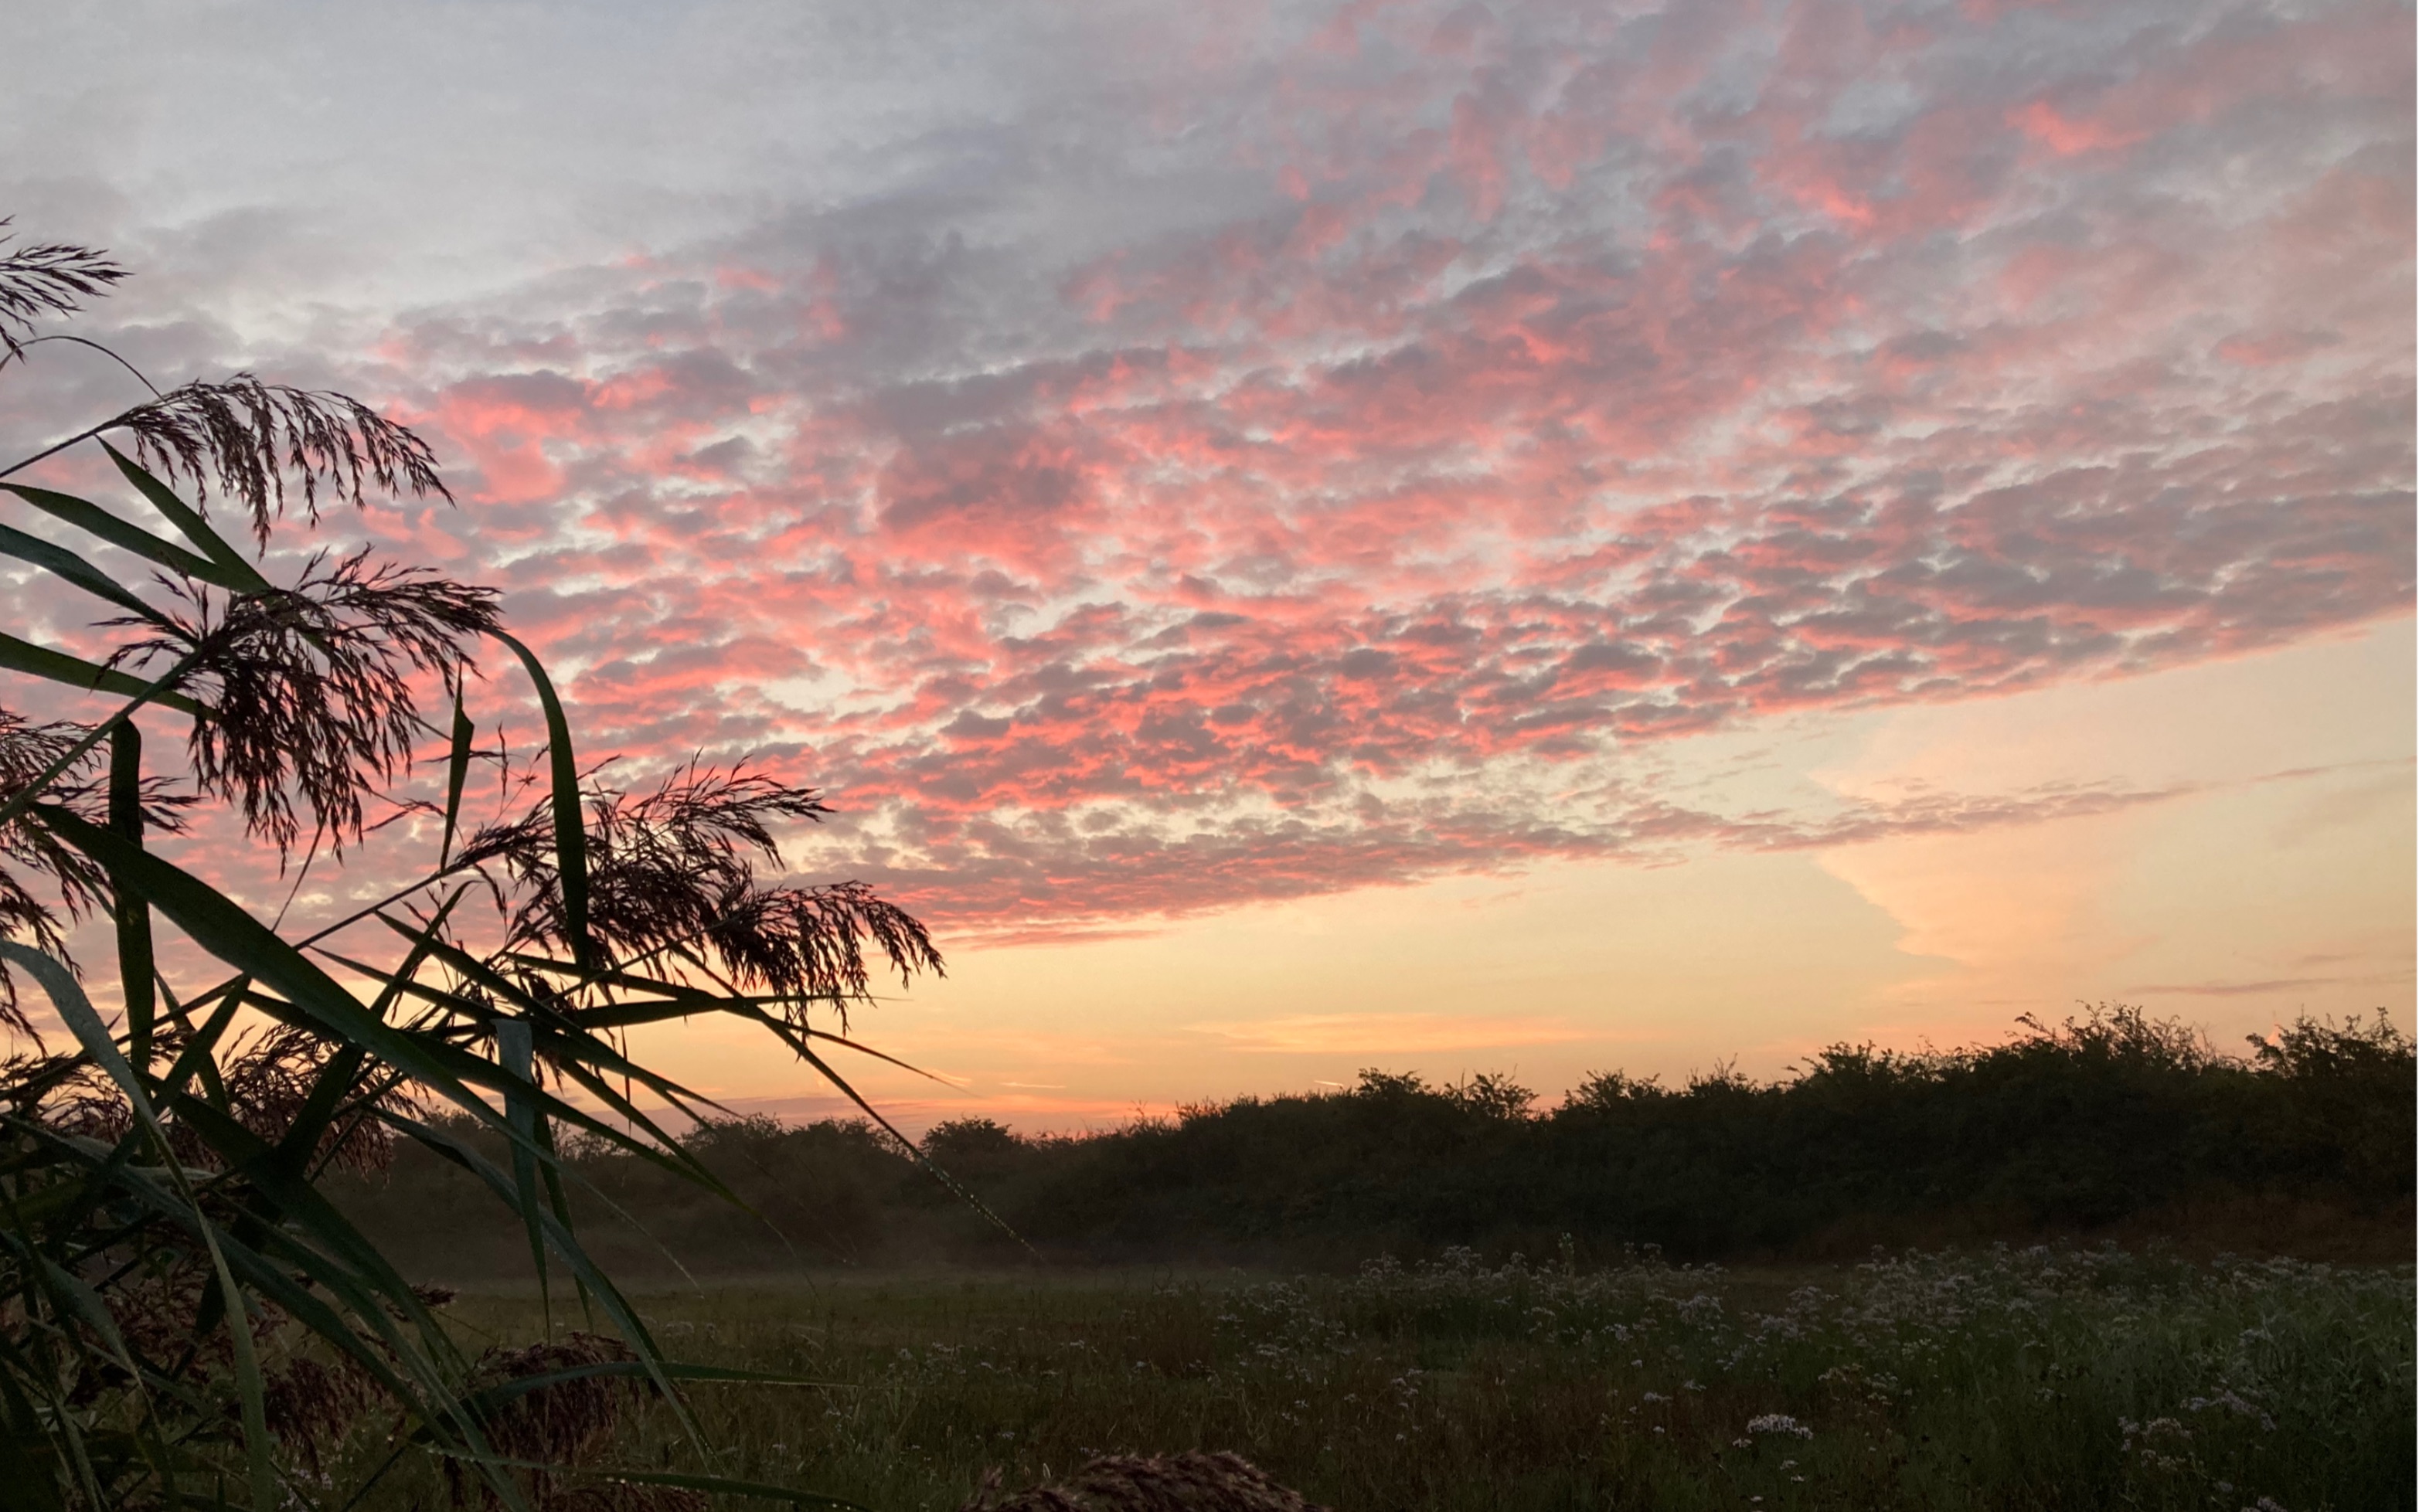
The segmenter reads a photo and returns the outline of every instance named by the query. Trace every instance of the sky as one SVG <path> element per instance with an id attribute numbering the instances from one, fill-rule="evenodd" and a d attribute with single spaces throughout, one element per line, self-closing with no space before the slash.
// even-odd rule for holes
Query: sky
<path id="1" fill-rule="evenodd" d="M 82 326 L 162 380 L 243 369 L 361 394 L 428 435 L 458 496 L 331 516 L 293 546 L 363 540 L 504 592 L 509 619 L 555 666 L 583 744 L 637 775 L 701 751 L 820 785 L 838 813 L 793 848 L 800 880 L 871 879 L 933 924 L 949 972 L 856 1016 L 857 1030 L 957 1084 L 866 1078 L 908 1123 L 982 1113 L 1029 1128 L 1094 1127 L 1189 1102 L 1350 1083 L 1360 1069 L 1509 1073 L 1551 1099 L 1590 1070 L 1777 1075 L 1826 1044 L 1966 1045 L 2093 1003 L 2134 1002 L 2231 1042 L 2300 1014 L 2413 1013 L 2413 20 L 2404 4 L 1596 3 L 397 4 L 132 4 L 19 18 L 0 120 L 0 206 L 27 237 L 103 244 L 141 272 Z M 832 1108 L 803 1072 L 738 1033 L 686 1028 L 646 1048 L 732 1105 L 802 1117 Z M 0 431 L 36 444 L 129 402 L 124 372 L 55 347 L 0 390 Z M 499 672 L 482 715 L 532 733 L 525 693 Z M 334 883 L 297 894 L 298 920 L 342 902 Z"/>

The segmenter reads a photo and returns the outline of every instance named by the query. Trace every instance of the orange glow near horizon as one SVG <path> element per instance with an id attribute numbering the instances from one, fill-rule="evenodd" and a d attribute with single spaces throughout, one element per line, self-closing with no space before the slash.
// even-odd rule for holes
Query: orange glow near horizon
<path id="1" fill-rule="evenodd" d="M 1572 862 L 1235 909 L 1113 939 L 969 949 L 953 955 L 950 978 L 855 1016 L 862 1038 L 950 1077 L 953 1092 L 869 1064 L 860 1084 L 907 1126 L 978 1115 L 1028 1130 L 1095 1129 L 1191 1102 L 1348 1086 L 1364 1066 L 1451 1081 L 1476 1072 L 1507 1073 L 1551 1102 L 1589 1072 L 1618 1069 L 1676 1082 L 1724 1064 L 1768 1078 L 1829 1043 L 1869 1040 L 1902 1050 L 1995 1043 L 2026 1014 L 2052 1021 L 2097 1003 L 2129 1003 L 2204 1028 L 2223 1049 L 2303 1014 L 2413 1018 L 2412 728 L 2396 706 L 2418 674 L 2408 620 L 2354 637 L 2127 682 L 2083 684 L 1996 700 L 1829 721 L 1772 743 L 1777 761 L 1805 760 L 1812 779 L 1849 789 L 1984 780 L 1995 789 L 2114 776 L 2173 793 L 2125 810 L 1812 849 L 1699 852 L 1656 867 Z M 666 1033 L 651 1048 L 741 1108 L 792 1118 L 848 1115 L 805 1069 Z"/>

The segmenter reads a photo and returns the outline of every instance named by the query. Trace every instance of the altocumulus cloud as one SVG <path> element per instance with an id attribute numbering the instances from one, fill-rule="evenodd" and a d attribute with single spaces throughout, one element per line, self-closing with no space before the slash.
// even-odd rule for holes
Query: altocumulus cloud
<path id="1" fill-rule="evenodd" d="M 2412 590 L 2411 17 L 2396 4 L 1371 4 L 1057 17 L 1058 63 L 927 129 L 869 139 L 840 191 L 770 195 L 722 228 L 394 318 L 339 374 L 393 397 L 457 461 L 466 508 L 374 519 L 417 551 L 506 587 L 511 616 L 565 666 L 595 746 L 665 756 L 764 748 L 829 785 L 847 814 L 830 847 L 960 929 L 1088 924 L 1562 856 L 1655 854 L 1686 843 L 1782 847 L 2078 812 L 2160 795 L 2077 788 L 1741 818 L 1685 807 L 1625 761 L 1627 748 L 1795 714 L 1967 697 L 2233 655 L 2409 611 Z"/>

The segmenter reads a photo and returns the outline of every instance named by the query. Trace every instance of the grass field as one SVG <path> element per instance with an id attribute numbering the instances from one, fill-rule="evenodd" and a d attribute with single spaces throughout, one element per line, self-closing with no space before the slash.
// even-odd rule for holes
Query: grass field
<path id="1" fill-rule="evenodd" d="M 1011 1488 L 1067 1473 L 1095 1452 L 1232 1448 L 1336 1508 L 2077 1507 L 2365 1509 L 2413 1504 L 2413 1280 L 2411 1269 L 2350 1269 L 2285 1260 L 2196 1262 L 2116 1251 L 2037 1248 L 1880 1260 L 1857 1267 L 1733 1271 L 1640 1261 L 1594 1271 L 1549 1260 L 1489 1267 L 1464 1254 L 1414 1269 L 1375 1264 L 1354 1277 L 1279 1279 L 1231 1273 L 926 1274 L 648 1294 L 639 1305 L 678 1357 L 813 1376 L 831 1387 L 700 1387 L 695 1396 L 711 1456 L 687 1448 L 659 1404 L 643 1410 L 616 1439 L 623 1464 L 703 1470 L 840 1495 L 877 1508 L 955 1508 L 993 1466 Z M 470 1340 L 524 1341 L 542 1329 L 533 1296 L 464 1296 L 451 1309 Z M 411 1465 L 380 1488 L 389 1505 L 415 1504 L 434 1489 L 434 1470 Z"/>

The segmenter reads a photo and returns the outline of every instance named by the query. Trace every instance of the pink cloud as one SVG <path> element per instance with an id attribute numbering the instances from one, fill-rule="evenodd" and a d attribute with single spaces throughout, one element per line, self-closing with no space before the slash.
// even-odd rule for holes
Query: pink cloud
<path id="1" fill-rule="evenodd" d="M 2238 654 L 2409 610 L 2412 596 L 2409 16 L 2353 4 L 2300 22 L 2241 15 L 2188 38 L 2130 10 L 1975 8 L 1914 24 L 1828 3 L 1766 24 L 1747 11 L 1364 6 L 1161 100 L 1138 131 L 1223 122 L 1200 201 L 1146 229 L 1060 243 L 939 201 L 781 219 L 500 309 L 435 313 L 380 343 L 376 360 L 465 466 L 467 508 L 379 525 L 410 549 L 504 585 L 512 616 L 565 664 L 593 746 L 657 759 L 763 746 L 831 787 L 844 811 L 818 852 L 903 886 L 946 923 L 1004 938 L 1566 855 L 1662 855 L 1673 845 L 1831 845 L 1897 827 L 2013 822 L 2140 795 L 2072 793 L 1754 822 L 1678 806 L 1621 781 L 1626 751 L 1786 714 L 1975 696 Z"/>

